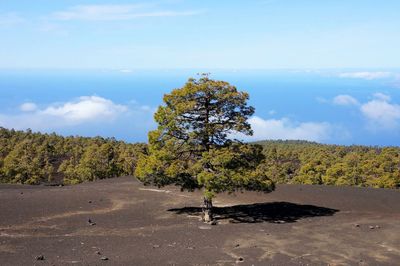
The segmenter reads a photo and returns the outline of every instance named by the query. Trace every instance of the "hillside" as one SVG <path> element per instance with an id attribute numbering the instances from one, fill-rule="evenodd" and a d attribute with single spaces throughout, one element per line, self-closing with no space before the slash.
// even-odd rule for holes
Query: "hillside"
<path id="1" fill-rule="evenodd" d="M 215 199 L 216 227 L 199 221 L 201 210 L 199 203 L 201 192 L 182 192 L 176 187 L 157 188 L 144 186 L 131 177 L 125 177 L 98 181 L 74 186 L 57 187 L 0 185 L 0 242 L 0 260 L 3 265 L 207 265 L 277 265 L 398 265 L 400 258 L 400 218 L 399 192 L 394 190 L 347 187 L 292 185 L 278 185 L 275 192 L 267 194 L 247 192 L 234 195 L 220 194 Z M 43 261 L 35 260 L 42 255 Z"/>

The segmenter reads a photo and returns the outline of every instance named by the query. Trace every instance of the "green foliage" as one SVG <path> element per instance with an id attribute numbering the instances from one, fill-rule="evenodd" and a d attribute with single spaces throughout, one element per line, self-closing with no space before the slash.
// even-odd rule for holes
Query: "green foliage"
<path id="1" fill-rule="evenodd" d="M 164 105 L 159 107 L 155 115 L 155 119 L 158 124 L 158 129 L 149 133 L 149 142 L 148 153 L 140 157 L 135 174 L 143 182 L 162 186 L 170 184 L 174 184 L 189 190 L 204 189 L 205 197 L 211 199 L 218 193 L 225 191 L 231 192 L 239 190 L 253 190 L 269 192 L 274 189 L 274 184 L 259 167 L 265 158 L 259 145 L 243 144 L 237 141 L 233 141 L 228 138 L 229 134 L 238 133 L 251 135 L 252 131 L 247 120 L 254 112 L 254 108 L 247 105 L 248 93 L 238 91 L 235 87 L 226 82 L 209 79 L 207 75 L 203 75 L 199 80 L 189 79 L 183 88 L 173 90 L 170 94 L 164 96 Z"/>
<path id="2" fill-rule="evenodd" d="M 132 175 L 136 166 L 139 155 L 144 152 L 146 148 L 145 144 L 129 144 L 111 139 L 106 139 L 98 137 L 94 138 L 72 137 L 63 137 L 52 134 L 45 134 L 33 133 L 29 130 L 25 132 L 21 131 L 17 131 L 0 128 L 0 183 L 40 184 L 41 183 L 54 182 L 68 184 L 76 184 L 81 182 L 114 177 L 122 175 Z"/>
<path id="3" fill-rule="evenodd" d="M 264 147 L 264 153 L 266 157 L 266 166 L 264 167 L 266 175 L 271 177 L 277 183 L 290 183 L 313 184 L 338 185 L 360 186 L 365 187 L 396 188 L 400 188 L 400 148 L 396 147 L 389 147 L 381 148 L 375 147 L 324 145 L 310 142 L 300 141 L 265 141 L 257 143 Z"/>
<path id="4" fill-rule="evenodd" d="M 44 180 L 50 181 L 53 168 L 50 164 L 48 159 L 49 149 L 48 145 L 38 145 L 30 139 L 27 139 L 14 146 L 7 156 L 4 159 L 2 168 L 3 178 L 6 182 L 16 183 L 37 184 Z"/>

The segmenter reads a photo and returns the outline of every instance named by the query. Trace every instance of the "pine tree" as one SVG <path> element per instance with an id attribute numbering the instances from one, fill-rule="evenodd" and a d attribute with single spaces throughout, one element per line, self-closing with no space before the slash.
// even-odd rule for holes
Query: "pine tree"
<path id="1" fill-rule="evenodd" d="M 245 144 L 231 138 L 233 134 L 253 135 L 248 119 L 254 112 L 254 108 L 247 104 L 249 94 L 239 91 L 227 82 L 210 79 L 207 74 L 203 74 L 199 79 L 190 79 L 182 88 L 173 90 L 170 94 L 164 96 L 164 105 L 159 107 L 155 115 L 155 119 L 159 127 L 149 133 L 149 139 L 148 154 L 140 158 L 135 172 L 136 176 L 146 184 L 154 184 L 160 186 L 175 184 L 186 190 L 203 189 L 204 193 L 204 221 L 212 221 L 212 200 L 216 194 L 225 191 L 232 192 L 240 190 L 252 190 L 268 192 L 274 190 L 274 184 L 259 167 L 264 159 L 261 146 L 257 145 Z"/>

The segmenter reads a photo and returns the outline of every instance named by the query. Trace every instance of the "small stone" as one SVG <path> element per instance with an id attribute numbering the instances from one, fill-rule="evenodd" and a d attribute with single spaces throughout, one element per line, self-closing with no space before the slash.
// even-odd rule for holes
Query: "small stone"
<path id="1" fill-rule="evenodd" d="M 381 227 L 379 225 L 375 225 L 375 228 L 378 229 Z"/>
<path id="2" fill-rule="evenodd" d="M 92 226 L 96 225 L 95 221 L 94 223 L 90 218 L 88 219 L 88 223 L 91 227 Z"/>
<path id="3" fill-rule="evenodd" d="M 358 224 L 353 225 L 356 227 L 360 227 L 360 225 Z"/>
<path id="4" fill-rule="evenodd" d="M 239 262 L 243 262 L 244 260 L 244 258 L 242 257 L 240 257 L 236 260 Z"/>
<path id="5" fill-rule="evenodd" d="M 211 226 L 206 225 L 202 225 L 198 227 L 199 229 L 204 230 L 210 230 L 211 228 Z"/>
<path id="6" fill-rule="evenodd" d="M 35 258 L 35 259 L 39 261 L 41 261 L 45 260 L 45 257 L 42 255 L 40 255 Z"/>
<path id="7" fill-rule="evenodd" d="M 159 248 L 161 246 L 159 245 L 153 245 L 153 248 Z"/>
<path id="8" fill-rule="evenodd" d="M 241 245 L 239 244 L 237 244 L 236 243 L 235 248 L 237 248 Z"/>
<path id="9" fill-rule="evenodd" d="M 369 226 L 369 230 L 370 228 L 371 230 L 376 228 L 373 226 Z"/>
<path id="10" fill-rule="evenodd" d="M 19 193 L 22 195 L 25 193 L 21 192 Z"/>
<path id="11" fill-rule="evenodd" d="M 104 261 L 110 260 L 107 258 L 109 257 L 101 257 L 100 259 Z"/>
<path id="12" fill-rule="evenodd" d="M 91 199 L 90 201 L 89 199 L 88 203 L 92 203 Z"/>
<path id="13" fill-rule="evenodd" d="M 100 255 L 101 255 L 101 252 L 100 251 L 96 251 L 95 254 Z"/>
<path id="14" fill-rule="evenodd" d="M 217 221 L 215 220 L 214 220 L 209 223 L 212 225 L 217 225 Z"/>

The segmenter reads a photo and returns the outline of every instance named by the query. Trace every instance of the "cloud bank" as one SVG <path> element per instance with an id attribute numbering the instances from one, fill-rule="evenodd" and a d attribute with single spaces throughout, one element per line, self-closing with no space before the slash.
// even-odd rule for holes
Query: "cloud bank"
<path id="1" fill-rule="evenodd" d="M 368 120 L 370 128 L 375 130 L 384 129 L 393 129 L 399 127 L 400 117 L 400 105 L 391 102 L 390 96 L 380 93 L 374 94 L 373 99 L 363 104 L 360 108 L 361 112 Z"/>
<path id="2" fill-rule="evenodd" d="M 391 72 L 385 72 L 381 71 L 371 72 L 365 71 L 367 72 L 348 72 L 340 73 L 338 76 L 341 78 L 348 78 L 359 79 L 372 80 L 379 79 L 390 78 L 395 76 L 395 74 Z"/>
<path id="3" fill-rule="evenodd" d="M 35 111 L 37 109 L 37 105 L 35 103 L 31 102 L 27 102 L 20 105 L 20 110 L 24 112 L 28 112 Z"/>
<path id="4" fill-rule="evenodd" d="M 400 105 L 392 102 L 391 96 L 383 93 L 375 93 L 369 101 L 361 103 L 356 99 L 349 95 L 339 95 L 333 98 L 332 102 L 336 105 L 349 106 L 353 106 L 357 107 L 362 116 L 366 119 L 368 129 L 373 131 L 392 130 L 400 127 Z"/>
<path id="5" fill-rule="evenodd" d="M 253 136 L 249 136 L 238 135 L 233 137 L 248 141 L 267 140 L 267 139 L 276 140 L 303 140 L 320 142 L 329 140 L 335 132 L 335 128 L 330 123 L 324 122 L 295 122 L 287 118 L 275 119 L 264 119 L 257 116 L 252 116 L 249 120 L 254 133 Z"/>
<path id="6" fill-rule="evenodd" d="M 108 5 L 77 5 L 63 11 L 54 12 L 51 16 L 54 19 L 66 21 L 74 20 L 91 21 L 121 21 L 147 17 L 166 17 L 189 16 L 198 14 L 201 11 L 190 10 L 182 11 L 160 10 L 150 10 L 147 8 L 155 6 L 153 4 L 112 4 Z"/>
<path id="7" fill-rule="evenodd" d="M 358 100 L 353 97 L 349 95 L 337 95 L 333 100 L 333 104 L 337 105 L 348 106 L 355 105 L 359 105 L 359 104 Z"/>
<path id="8" fill-rule="evenodd" d="M 95 96 L 83 96 L 74 101 L 64 103 L 60 105 L 52 106 L 46 108 L 46 109 L 39 111 L 38 115 L 52 116 L 73 124 L 78 124 L 87 121 L 91 121 L 99 119 L 111 119 L 128 110 L 127 106 L 119 105 L 114 103 L 110 100 L 101 97 Z"/>

